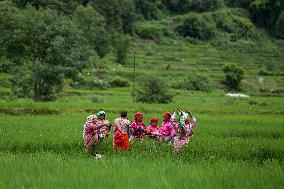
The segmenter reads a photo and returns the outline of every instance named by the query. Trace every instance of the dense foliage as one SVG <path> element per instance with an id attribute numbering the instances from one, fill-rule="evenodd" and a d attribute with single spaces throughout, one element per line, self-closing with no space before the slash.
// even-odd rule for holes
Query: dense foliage
<path id="1" fill-rule="evenodd" d="M 154 77 L 155 78 L 149 78 L 147 79 L 143 82 L 141 87 L 136 94 L 136 97 L 137 101 L 141 102 L 150 103 L 167 103 L 171 102 L 173 97 L 171 93 L 168 90 L 168 88 L 166 84 L 163 80 L 158 79 Z"/>
<path id="2" fill-rule="evenodd" d="M 30 97 L 40 101 L 54 100 L 62 91 L 65 79 L 69 78 L 75 81 L 79 80 L 78 73 L 97 65 L 101 68 L 107 68 L 106 62 L 100 60 L 109 55 L 113 55 L 112 61 L 122 65 L 127 65 L 132 43 L 137 37 L 152 40 L 162 44 L 170 38 L 174 39 L 179 35 L 193 41 L 200 40 L 209 41 L 216 46 L 227 44 L 234 47 L 239 47 L 245 51 L 255 47 L 258 40 L 266 34 L 258 28 L 264 28 L 269 34 L 279 38 L 284 38 L 284 16 L 283 12 L 284 8 L 283 0 L 251 0 L 247 1 L 241 0 L 236 1 L 228 0 L 125 0 L 83 0 L 79 1 L 55 0 L 0 0 L 0 48 L 1 72 L 15 73 L 11 81 L 12 92 L 20 97 Z M 174 19 L 168 19 L 172 14 Z M 92 57 L 98 57 L 95 61 Z"/>

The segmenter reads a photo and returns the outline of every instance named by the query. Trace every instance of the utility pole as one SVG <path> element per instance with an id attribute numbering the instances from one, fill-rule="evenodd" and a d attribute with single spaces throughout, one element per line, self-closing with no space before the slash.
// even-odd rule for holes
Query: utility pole
<path id="1" fill-rule="evenodd" d="M 133 70 L 134 68 L 133 73 L 133 103 L 135 103 L 135 91 L 136 77 L 136 53 L 134 49 L 133 51 Z"/>

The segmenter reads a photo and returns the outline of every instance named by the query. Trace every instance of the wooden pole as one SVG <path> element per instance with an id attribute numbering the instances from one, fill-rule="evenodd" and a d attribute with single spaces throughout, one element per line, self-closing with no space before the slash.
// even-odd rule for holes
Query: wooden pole
<path id="1" fill-rule="evenodd" d="M 133 61 L 133 68 L 134 70 L 133 75 L 134 73 L 133 78 L 133 103 L 135 103 L 135 91 L 136 77 L 136 53 L 134 49 L 133 54 L 134 55 L 133 58 L 134 63 Z"/>

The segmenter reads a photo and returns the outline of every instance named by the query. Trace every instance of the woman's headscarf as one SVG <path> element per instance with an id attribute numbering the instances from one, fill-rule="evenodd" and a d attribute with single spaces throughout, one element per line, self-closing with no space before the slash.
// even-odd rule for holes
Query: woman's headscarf
<path id="1" fill-rule="evenodd" d="M 153 123 L 158 123 L 158 118 L 155 117 L 150 120 L 152 124 Z"/>
<path id="2" fill-rule="evenodd" d="M 143 118 L 143 114 L 141 112 L 137 112 L 135 115 L 135 120 L 134 118 L 135 122 L 138 122 L 138 120 Z"/>
<path id="3" fill-rule="evenodd" d="M 170 112 L 166 112 L 163 114 L 164 120 L 165 121 L 170 121 L 171 117 L 171 113 Z"/>
<path id="4" fill-rule="evenodd" d="M 98 116 L 104 116 L 105 118 L 106 114 L 105 111 L 99 111 L 98 114 Z"/>
<path id="5" fill-rule="evenodd" d="M 91 115 L 87 117 L 87 123 L 91 123 L 96 119 L 97 119 L 96 115 Z"/>

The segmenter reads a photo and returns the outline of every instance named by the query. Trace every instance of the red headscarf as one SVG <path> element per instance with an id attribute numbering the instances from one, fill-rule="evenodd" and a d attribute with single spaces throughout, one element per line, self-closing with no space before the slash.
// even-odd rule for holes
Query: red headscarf
<path id="1" fill-rule="evenodd" d="M 153 123 L 158 123 L 158 118 L 155 117 L 150 120 L 152 124 Z"/>
<path id="2" fill-rule="evenodd" d="M 143 114 L 141 112 L 137 112 L 135 115 L 135 122 L 138 122 L 139 117 L 140 119 L 143 118 Z"/>
<path id="3" fill-rule="evenodd" d="M 171 118 L 171 113 L 170 112 L 166 112 L 163 114 L 164 120 L 165 121 L 169 121 Z"/>

